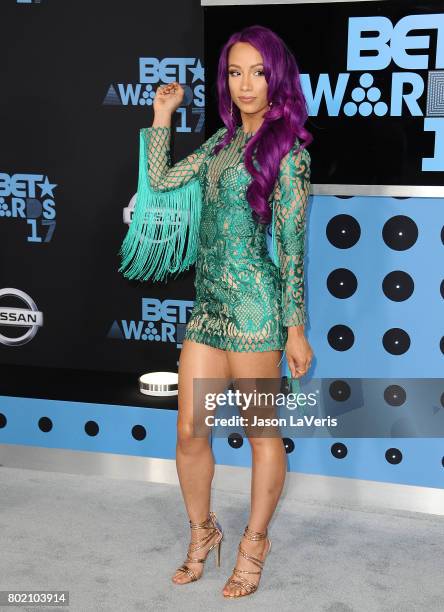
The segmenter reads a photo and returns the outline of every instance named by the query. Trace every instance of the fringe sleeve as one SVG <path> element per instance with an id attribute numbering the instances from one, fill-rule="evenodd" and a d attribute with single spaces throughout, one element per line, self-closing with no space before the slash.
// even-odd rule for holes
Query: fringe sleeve
<path id="1" fill-rule="evenodd" d="M 170 127 L 141 128 L 139 142 L 139 167 L 137 197 L 131 222 L 118 254 L 122 258 L 119 270 L 127 279 L 166 281 L 169 274 L 178 275 L 189 268 L 196 260 L 202 200 L 201 184 L 199 179 L 200 167 L 209 154 L 223 128 L 219 130 L 190 155 L 173 166 L 170 161 L 169 143 L 170 139 Z"/>

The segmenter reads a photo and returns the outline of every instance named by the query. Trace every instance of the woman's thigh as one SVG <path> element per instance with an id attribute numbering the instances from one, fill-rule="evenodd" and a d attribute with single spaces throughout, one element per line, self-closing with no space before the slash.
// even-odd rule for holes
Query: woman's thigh
<path id="1" fill-rule="evenodd" d="M 279 349 L 274 351 L 256 352 L 243 352 L 225 351 L 229 368 L 230 376 L 233 378 L 280 378 L 280 368 L 279 364 L 282 353 Z"/>
<path id="2" fill-rule="evenodd" d="M 204 409 L 205 393 L 222 393 L 229 387 L 231 380 L 226 351 L 185 339 L 180 353 L 178 375 L 179 373 L 178 404 L 178 426 L 187 430 L 191 436 L 191 429 L 202 427 L 202 420 L 206 413 Z"/>
<path id="3" fill-rule="evenodd" d="M 275 418 L 276 412 L 275 399 L 281 388 L 280 363 L 282 355 L 282 350 L 260 352 L 236 352 L 226 351 L 230 374 L 233 380 L 233 387 L 241 393 L 241 397 L 250 397 L 247 405 L 242 400 L 238 413 L 247 418 L 245 422 L 254 423 L 256 418 Z M 273 427 L 256 426 L 251 428 L 246 426 L 245 431 L 251 442 L 254 442 L 254 438 L 271 437 L 279 436 L 279 432 Z"/>

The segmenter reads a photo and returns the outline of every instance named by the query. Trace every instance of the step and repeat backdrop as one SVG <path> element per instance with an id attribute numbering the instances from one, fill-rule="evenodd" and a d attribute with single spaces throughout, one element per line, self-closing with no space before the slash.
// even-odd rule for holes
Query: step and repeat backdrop
<path id="1" fill-rule="evenodd" d="M 137 189 L 139 128 L 152 125 L 152 99 L 158 85 L 177 80 L 187 89 L 184 103 L 175 114 L 172 147 L 173 162 L 186 156 L 221 125 L 217 112 L 215 77 L 219 50 L 231 33 L 251 24 L 265 25 L 281 35 L 296 56 L 309 112 L 307 127 L 311 133 L 312 187 L 308 217 L 306 266 L 307 334 L 316 356 L 306 380 L 318 380 L 325 406 L 343 415 L 375 409 L 395 412 L 380 435 L 418 438 L 405 445 L 375 439 L 369 453 L 354 454 L 364 440 L 321 440 L 323 453 L 313 453 L 312 440 L 298 440 L 299 454 L 292 440 L 286 442 L 292 470 L 443 487 L 444 469 L 444 200 L 444 10 L 438 2 L 256 2 L 173 0 L 164 3 L 70 0 L 10 1 L 0 6 L 2 71 L 0 173 L 0 360 L 4 374 L 8 367 L 41 368 L 38 396 L 64 399 L 94 387 L 94 372 L 100 385 L 97 402 L 115 403 L 109 392 L 117 374 L 137 375 L 152 370 L 176 370 L 185 327 L 194 299 L 194 270 L 166 284 L 130 282 L 119 274 L 117 253 L 124 236 Z M 248 464 L 246 446 L 237 436 L 213 440 L 218 462 Z M 100 450 L 130 453 L 149 452 L 150 447 L 131 447 L 135 435 L 128 428 L 128 437 L 100 446 Z M 75 373 L 75 383 L 54 396 L 53 368 Z M 413 422 L 402 410 L 409 406 L 424 408 Z M 85 448 L 83 429 L 69 447 Z M 136 405 L 130 392 L 119 397 L 119 404 Z M 143 412 L 147 430 L 156 412 Z M 13 395 L 8 382 L 3 376 L 2 393 Z M 120 412 L 112 426 L 122 425 Z M 163 457 L 158 438 L 155 453 Z M 20 379 L 23 397 L 27 380 Z M 36 418 L 42 406 L 34 404 Z"/>
<path id="2" fill-rule="evenodd" d="M 205 85 L 203 55 L 203 16 L 199 2 L 178 0 L 166 3 L 71 0 L 42 0 L 38 3 L 2 2 L 0 16 L 4 32 L 0 41 L 2 59 L 0 113 L 1 140 L 0 157 L 0 309 L 19 308 L 21 314 L 4 314 L 0 321 L 0 362 L 51 368 L 124 372 L 175 369 L 186 323 L 194 298 L 194 270 L 167 284 L 130 282 L 118 272 L 118 251 L 126 232 L 129 210 L 137 191 L 139 130 L 152 124 L 152 100 L 158 85 L 176 79 L 186 87 L 185 105 L 176 112 L 172 143 L 173 161 L 183 158 L 205 139 Z"/>

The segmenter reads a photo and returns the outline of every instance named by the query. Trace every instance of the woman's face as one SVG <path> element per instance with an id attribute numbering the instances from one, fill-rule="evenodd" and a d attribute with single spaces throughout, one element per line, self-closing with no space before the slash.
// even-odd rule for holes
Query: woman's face
<path id="1" fill-rule="evenodd" d="M 233 103 L 237 105 L 243 115 L 260 114 L 265 110 L 268 110 L 268 102 L 267 95 L 268 85 L 266 81 L 263 69 L 262 57 L 258 50 L 249 43 L 243 42 L 237 42 L 230 49 L 228 56 L 228 80 L 229 88 Z M 248 97 L 252 100 L 242 100 L 242 97 Z"/>

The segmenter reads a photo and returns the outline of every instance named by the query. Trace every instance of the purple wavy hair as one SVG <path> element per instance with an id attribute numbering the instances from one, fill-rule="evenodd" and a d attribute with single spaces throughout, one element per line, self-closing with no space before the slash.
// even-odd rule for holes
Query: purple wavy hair
<path id="1" fill-rule="evenodd" d="M 222 49 L 219 59 L 217 78 L 218 108 L 220 116 L 227 129 L 225 136 L 213 149 L 214 155 L 232 140 L 238 126 L 242 124 L 240 112 L 237 106 L 233 103 L 233 116 L 230 112 L 231 100 L 228 84 L 228 56 L 231 46 L 237 42 L 247 42 L 256 48 L 262 56 L 267 89 L 268 103 L 272 102 L 272 106 L 264 115 L 263 123 L 259 129 L 249 140 L 245 150 L 244 163 L 252 179 L 248 187 L 246 196 L 257 222 L 268 224 L 271 220 L 271 209 L 268 202 L 279 174 L 280 161 L 299 140 L 298 152 L 312 142 L 313 137 L 304 127 L 308 114 L 306 102 L 300 83 L 299 70 L 294 56 L 285 43 L 275 32 L 261 25 L 252 25 L 232 34 Z M 253 151 L 260 168 L 258 171 L 252 160 Z"/>

